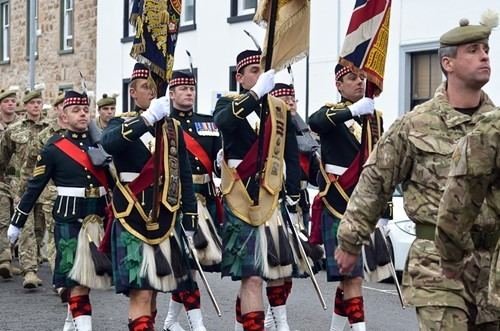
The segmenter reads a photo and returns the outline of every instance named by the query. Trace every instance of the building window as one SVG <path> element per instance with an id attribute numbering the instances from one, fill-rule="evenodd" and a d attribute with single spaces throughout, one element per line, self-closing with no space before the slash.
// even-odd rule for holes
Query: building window
<path id="1" fill-rule="evenodd" d="M 257 6 L 257 0 L 231 0 L 231 14 L 227 21 L 229 23 L 235 23 L 239 22 L 252 20 Z"/>
<path id="2" fill-rule="evenodd" d="M 238 92 L 239 90 L 239 85 L 236 79 L 236 75 L 237 71 L 236 70 L 236 66 L 230 66 L 229 69 L 229 91 L 234 92 Z"/>
<path id="3" fill-rule="evenodd" d="M 2 1 L 0 4 L 0 29 L 1 27 L 0 36 L 0 62 L 5 62 L 9 61 L 10 55 L 10 24 L 9 5 L 9 1 Z"/>
<path id="4" fill-rule="evenodd" d="M 241 16 L 255 13 L 256 6 L 257 4 L 257 0 L 237 0 L 238 9 L 237 12 L 238 16 Z"/>
<path id="5" fill-rule="evenodd" d="M 69 51 L 73 50 L 74 42 L 74 0 L 61 0 L 61 30 L 60 51 Z"/>
<path id="6" fill-rule="evenodd" d="M 136 29 L 134 25 L 130 24 L 130 17 L 133 9 L 134 1 L 135 0 L 124 0 L 124 6 L 123 33 L 123 37 L 122 42 L 129 42 L 133 40 L 136 33 Z"/>
<path id="7" fill-rule="evenodd" d="M 71 84 L 62 84 L 64 85 L 59 85 L 58 90 L 59 93 L 65 93 L 66 91 L 73 90 L 73 85 Z"/>
<path id="8" fill-rule="evenodd" d="M 183 0 L 182 5 L 181 24 L 180 22 L 181 27 L 185 26 L 194 25 L 195 23 L 195 0 Z"/>
<path id="9" fill-rule="evenodd" d="M 39 29 L 39 1 L 35 0 L 35 52 L 35 56 L 38 56 L 38 38 L 41 33 Z M 26 19 L 27 25 L 26 23 L 27 31 L 26 29 L 27 36 L 26 40 L 27 42 L 27 46 L 26 48 L 27 52 L 27 57 L 29 57 L 30 51 L 30 28 L 31 30 L 30 23 L 30 0 L 27 0 L 27 21 Z"/>
<path id="10" fill-rule="evenodd" d="M 436 89 L 442 81 L 442 75 L 439 58 L 437 50 L 429 51 L 411 53 L 411 109 L 417 105 L 422 103 L 432 98 Z"/>
<path id="11" fill-rule="evenodd" d="M 129 93 L 129 87 L 130 79 L 128 78 L 122 80 L 122 112 L 125 113 L 129 111 L 133 111 L 135 107 L 135 104 Z"/>

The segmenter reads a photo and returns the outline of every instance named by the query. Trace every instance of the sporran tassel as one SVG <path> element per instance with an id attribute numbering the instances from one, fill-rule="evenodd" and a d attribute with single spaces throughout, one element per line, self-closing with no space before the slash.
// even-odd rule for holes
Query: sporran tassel
<path id="1" fill-rule="evenodd" d="M 199 229 L 194 233 L 193 237 L 193 241 L 194 245 L 197 250 L 201 250 L 205 249 L 208 245 L 208 241 L 204 233 Z M 206 220 L 206 222 L 210 222 L 210 220 Z"/>
<path id="2" fill-rule="evenodd" d="M 293 253 L 289 243 L 289 241 L 287 237 L 283 228 L 283 225 L 279 221 L 278 228 L 278 240 L 279 244 L 280 264 L 282 266 L 286 266 L 292 264 L 294 261 Z"/>
<path id="3" fill-rule="evenodd" d="M 270 266 L 275 267 L 280 265 L 280 261 L 277 250 L 276 249 L 272 235 L 270 227 L 266 224 L 265 227 L 265 232 L 267 244 L 267 254 L 268 262 Z"/>
<path id="4" fill-rule="evenodd" d="M 187 271 L 185 265 L 181 262 L 185 261 L 185 259 L 175 236 L 173 234 L 170 239 L 171 257 L 173 271 L 176 278 L 182 278 L 186 276 L 187 275 Z"/>
<path id="5" fill-rule="evenodd" d="M 154 256 L 156 271 L 156 273 L 158 277 L 162 277 L 170 275 L 172 273 L 172 269 L 169 264 L 167 259 L 163 253 L 159 245 L 154 245 Z"/>

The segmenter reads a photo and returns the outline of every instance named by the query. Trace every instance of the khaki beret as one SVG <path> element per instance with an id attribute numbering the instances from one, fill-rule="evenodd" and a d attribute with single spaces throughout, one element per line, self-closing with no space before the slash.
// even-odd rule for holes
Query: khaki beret
<path id="1" fill-rule="evenodd" d="M 117 95 L 115 94 L 108 96 L 107 94 L 103 94 L 102 98 L 98 101 L 97 100 L 97 104 L 98 108 L 111 105 L 116 105 L 116 99 Z"/>
<path id="2" fill-rule="evenodd" d="M 15 90 L 0 90 L 0 101 L 1 101 L 6 98 L 12 96 L 16 97 L 17 93 L 17 91 Z"/>
<path id="3" fill-rule="evenodd" d="M 60 92 L 56 97 L 53 102 L 52 105 L 54 107 L 56 107 L 64 101 L 64 93 L 62 92 Z"/>
<path id="4" fill-rule="evenodd" d="M 482 15 L 480 25 L 470 25 L 469 20 L 464 18 L 459 21 L 459 26 L 452 29 L 443 34 L 440 38 L 440 43 L 441 47 L 456 46 L 464 44 L 488 39 L 492 29 L 498 25 L 498 15 L 495 11 L 488 10 Z"/>
<path id="5" fill-rule="evenodd" d="M 32 91 L 26 90 L 21 101 L 25 104 L 36 98 L 42 98 L 41 91 L 37 90 Z"/>

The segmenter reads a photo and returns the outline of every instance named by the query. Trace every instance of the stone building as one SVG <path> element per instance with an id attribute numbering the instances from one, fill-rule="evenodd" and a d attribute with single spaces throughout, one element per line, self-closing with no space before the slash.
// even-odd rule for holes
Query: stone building
<path id="1" fill-rule="evenodd" d="M 92 93 L 95 89 L 97 0 L 35 0 L 35 24 L 37 31 L 36 66 L 35 83 L 45 85 L 43 94 L 45 103 L 50 103 L 59 91 L 73 88 L 81 90 L 80 77 L 80 71 L 85 78 L 88 90 Z M 29 86 L 29 0 L 0 0 L 0 88 L 7 88 L 14 85 L 19 86 L 22 92 Z"/>

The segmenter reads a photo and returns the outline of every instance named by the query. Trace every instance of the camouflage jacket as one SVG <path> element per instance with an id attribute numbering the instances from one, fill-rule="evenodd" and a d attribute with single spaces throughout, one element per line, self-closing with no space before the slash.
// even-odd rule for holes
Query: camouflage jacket
<path id="1" fill-rule="evenodd" d="M 11 166 L 4 169 L 2 173 L 0 173 L 0 196 L 5 196 L 12 197 L 12 192 L 10 188 L 10 182 L 15 176 L 15 167 Z M 4 133 L 7 128 L 14 123 L 20 118 L 16 115 L 13 121 L 9 123 L 5 123 L 0 119 L 0 139 L 2 139 Z"/>
<path id="2" fill-rule="evenodd" d="M 500 110 L 498 109 L 484 116 L 471 133 L 459 141 L 452 158 L 449 176 L 439 209 L 438 220 L 438 228 L 436 238 L 436 245 L 440 252 L 443 266 L 452 270 L 461 271 L 464 256 L 474 250 L 474 242 L 479 242 L 470 236 L 481 233 L 483 242 L 492 241 L 489 246 L 495 246 L 498 239 L 499 224 L 495 229 L 496 221 L 500 219 Z M 475 228 L 475 220 L 480 212 L 481 217 L 492 226 L 479 232 Z"/>
<path id="3" fill-rule="evenodd" d="M 31 177 L 41 151 L 44 146 L 51 137 L 55 134 L 62 134 L 66 131 L 59 126 L 56 119 L 50 119 L 48 126 L 41 131 L 38 136 L 31 140 L 27 146 L 26 155 L 23 165 L 21 168 L 17 194 L 20 198 L 26 189 L 27 182 Z M 56 200 L 57 195 L 57 191 L 51 180 L 40 196 L 38 200 L 39 203 L 50 203 Z"/>
<path id="4" fill-rule="evenodd" d="M 28 142 L 33 140 L 43 128 L 44 128 L 48 125 L 46 121 L 42 120 L 35 122 L 29 119 L 23 118 L 10 125 L 4 132 L 0 144 L 0 173 L 4 178 L 0 181 L 11 186 L 12 191 L 17 192 L 18 180 L 20 174 L 20 170 L 25 160 L 29 143 Z M 9 177 L 5 177 L 6 171 L 11 167 L 15 169 L 15 177 L 11 179 L 9 184 Z"/>
<path id="5" fill-rule="evenodd" d="M 483 113 L 493 110 L 495 105 L 483 91 L 479 108 L 472 116 L 456 111 L 448 102 L 445 81 L 437 88 L 432 99 L 418 106 L 398 119 L 381 138 L 366 163 L 358 183 L 351 197 L 346 211 L 339 226 L 338 237 L 341 248 L 353 254 L 359 254 L 362 243 L 367 242 L 376 225 L 386 201 L 390 198 L 397 184 L 402 183 L 406 214 L 413 222 L 425 224 L 436 224 L 439 204 L 448 174 L 452 154 L 457 141 L 471 131 Z"/>

